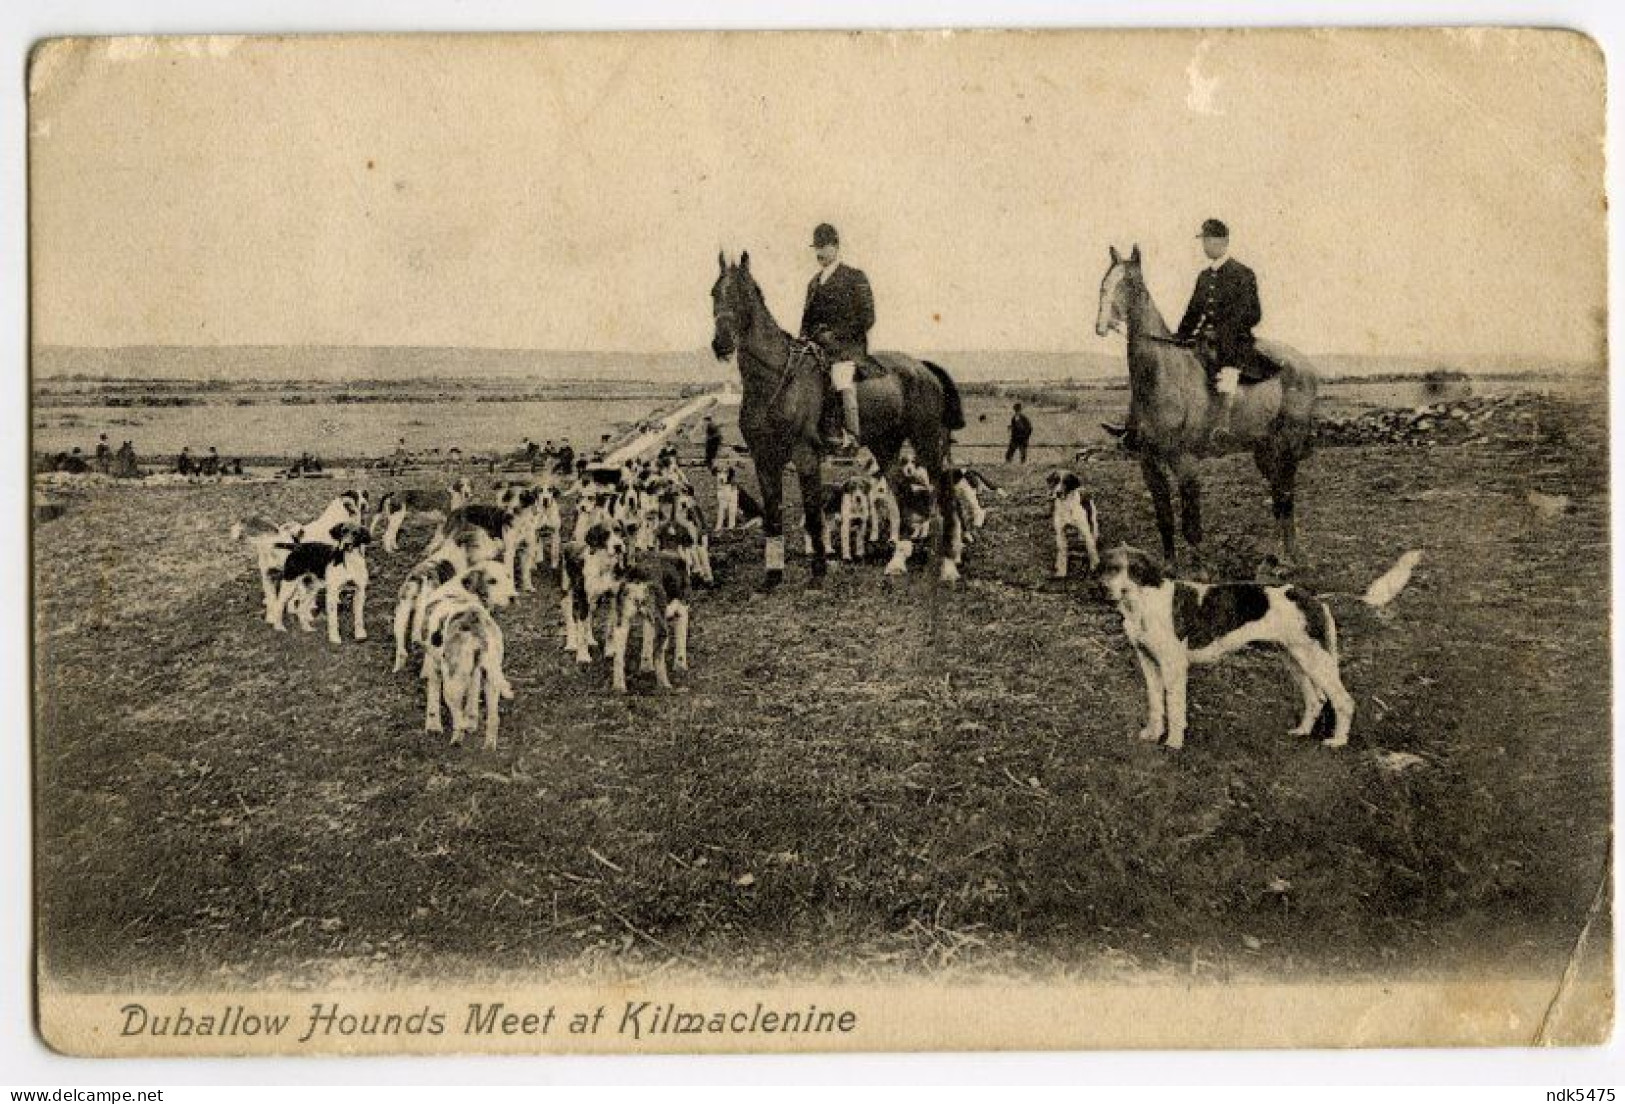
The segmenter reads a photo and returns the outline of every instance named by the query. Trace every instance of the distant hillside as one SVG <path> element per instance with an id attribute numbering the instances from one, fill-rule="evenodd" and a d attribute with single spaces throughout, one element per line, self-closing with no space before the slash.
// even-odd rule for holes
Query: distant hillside
<path id="1" fill-rule="evenodd" d="M 33 371 L 39 378 L 90 377 L 102 379 L 205 379 L 318 381 L 483 379 L 509 381 L 579 380 L 609 382 L 644 381 L 663 384 L 712 383 L 732 378 L 732 366 L 717 362 L 707 349 L 662 353 L 633 353 L 422 347 L 312 346 L 139 346 L 108 348 L 41 346 L 33 351 Z M 1008 381 L 1113 380 L 1126 375 L 1120 348 L 1103 344 L 1100 352 L 968 351 L 916 351 L 920 355 L 946 366 L 956 378 L 968 382 Z M 1314 358 L 1327 378 L 1460 370 L 1475 374 L 1533 372 L 1568 375 L 1587 370 L 1586 366 L 1521 359 L 1388 358 L 1321 354 Z"/>

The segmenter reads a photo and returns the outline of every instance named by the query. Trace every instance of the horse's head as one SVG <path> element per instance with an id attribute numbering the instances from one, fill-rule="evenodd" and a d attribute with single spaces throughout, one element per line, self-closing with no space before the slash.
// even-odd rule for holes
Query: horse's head
<path id="1" fill-rule="evenodd" d="M 1122 257 L 1114 246 L 1109 247 L 1110 265 L 1102 280 L 1100 291 L 1096 328 L 1098 336 L 1104 336 L 1113 329 L 1121 329 L 1127 324 L 1130 294 L 1137 288 L 1143 287 L 1140 250 L 1136 243 L 1127 259 Z"/>
<path id="2" fill-rule="evenodd" d="M 732 356 L 753 323 L 755 312 L 762 301 L 760 290 L 750 272 L 748 251 L 743 253 L 737 264 L 730 264 L 723 253 L 718 252 L 719 275 L 712 289 L 714 331 L 711 347 L 717 359 L 722 360 Z"/>

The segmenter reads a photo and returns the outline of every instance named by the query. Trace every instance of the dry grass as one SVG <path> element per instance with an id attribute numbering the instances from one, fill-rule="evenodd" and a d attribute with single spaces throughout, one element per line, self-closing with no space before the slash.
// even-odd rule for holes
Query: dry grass
<path id="1" fill-rule="evenodd" d="M 202 979 L 303 984 L 357 972 L 397 978 L 493 968 L 595 974 L 696 967 L 712 972 L 1064 972 L 1445 971 L 1489 959 L 1522 973 L 1566 952 L 1597 882 L 1610 818 L 1607 513 L 1604 429 L 1589 411 L 1555 408 L 1543 437 L 1490 449 L 1328 449 L 1308 465 L 1301 497 L 1312 587 L 1353 590 L 1413 546 L 1429 556 L 1393 622 L 1345 620 L 1345 677 L 1361 705 L 1352 748 L 1338 753 L 1286 737 L 1297 701 L 1272 658 L 1246 657 L 1193 678 L 1191 740 L 1179 755 L 1132 741 L 1144 695 L 1114 619 L 1082 578 L 1052 584 L 1041 469 L 984 468 L 1010 485 L 968 563 L 969 584 L 951 592 L 920 576 L 886 581 L 875 567 L 836 571 L 824 592 L 805 591 L 799 564 L 782 592 L 756 596 L 760 534 L 718 540 L 719 589 L 698 598 L 692 670 L 668 696 L 641 677 L 627 698 L 612 694 L 602 665 L 579 671 L 562 650 L 552 583 L 505 615 L 513 701 L 495 754 L 424 737 L 417 679 L 390 675 L 387 624 L 395 587 L 413 557 L 375 555 L 370 643 L 330 648 L 319 635 L 277 635 L 261 622 L 249 556 L 225 537 L 234 515 L 312 515 L 334 485 L 98 489 L 36 532 L 38 872 L 40 947 L 50 971 L 76 985 L 116 976 L 178 986 Z M 1245 573 L 1266 549 L 1268 514 L 1258 476 L 1238 460 L 1210 466 L 1208 523 L 1221 566 Z M 1139 474 L 1126 461 L 1087 465 L 1108 541 L 1154 542 Z M 1532 514 L 1526 491 L 1572 495 L 1573 511 L 1555 523 Z M 1414 752 L 1426 765 L 1398 776 L 1376 766 L 1377 750 Z"/>

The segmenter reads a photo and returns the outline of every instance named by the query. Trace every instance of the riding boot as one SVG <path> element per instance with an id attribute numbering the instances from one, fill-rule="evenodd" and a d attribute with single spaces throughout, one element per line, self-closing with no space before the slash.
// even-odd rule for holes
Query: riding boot
<path id="1" fill-rule="evenodd" d="M 1235 397 L 1233 393 L 1221 393 L 1219 397 L 1219 409 L 1215 416 L 1214 421 L 1209 433 L 1209 443 L 1222 444 L 1230 435 L 1230 424 L 1231 412 Z"/>
<path id="2" fill-rule="evenodd" d="M 843 415 L 836 410 L 834 403 L 826 400 L 820 419 L 820 434 L 827 449 L 832 453 L 839 453 L 846 446 L 846 433 L 843 427 Z"/>
<path id="3" fill-rule="evenodd" d="M 859 411 L 858 396 L 855 388 L 848 388 L 840 392 L 842 398 L 844 427 L 848 438 L 847 447 L 855 452 L 861 440 L 861 429 L 859 419 Z"/>

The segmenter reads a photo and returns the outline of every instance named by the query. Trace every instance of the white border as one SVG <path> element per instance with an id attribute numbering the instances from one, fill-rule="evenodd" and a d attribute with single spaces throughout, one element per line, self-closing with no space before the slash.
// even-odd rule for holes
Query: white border
<path id="1" fill-rule="evenodd" d="M 1543 1101 L 1546 1087 L 1619 1084 L 1625 1065 L 1618 1037 L 1606 1048 L 1552 1051 L 1300 1052 L 856 1055 L 823 1057 L 252 1060 L 91 1061 L 60 1058 L 43 1048 L 32 1028 L 29 864 L 30 812 L 26 603 L 12 601 L 1 637 L 0 702 L 5 703 L 0 784 L 0 1086 L 44 1088 L 78 1086 L 465 1084 L 857 1083 L 1173 1085 L 1524 1084 L 1529 1101 Z M 0 404 L 0 440 L 9 441 L 0 488 L 0 577 L 11 594 L 26 594 L 26 258 L 24 61 L 32 41 L 63 34 L 750 28 L 764 27 L 1107 26 L 1478 24 L 1558 26 L 1584 30 L 1601 42 L 1613 70 L 1625 45 L 1625 6 L 1602 2 L 1289 2 L 1285 0 L 1232 0 L 1221 7 L 1193 2 L 986 0 L 823 0 L 816 7 L 784 0 L 755 3 L 652 0 L 543 5 L 479 0 L 438 4 L 423 0 L 283 0 L 252 12 L 209 0 L 143 0 L 139 3 L 9 0 L 0 10 L 5 66 L 0 102 L 0 312 L 5 390 L 15 401 Z M 1610 341 L 1619 348 L 1625 323 L 1616 281 L 1610 281 Z M 1613 487 L 1620 488 L 1621 398 L 1615 388 Z M 1622 126 L 1619 95 L 1609 105 L 1610 154 L 1616 153 Z M 1609 156 L 1609 195 L 1622 196 L 1617 158 Z M 1621 682 L 1621 639 L 1615 617 L 1614 686 Z M 1610 232 L 1610 269 L 1619 271 L 1620 235 Z M 1625 590 L 1625 574 L 1616 550 L 1612 593 Z M 1613 528 L 1620 532 L 1621 496 L 1615 491 Z"/>

